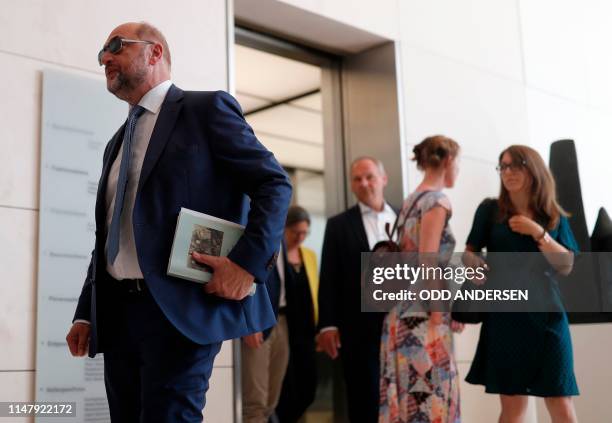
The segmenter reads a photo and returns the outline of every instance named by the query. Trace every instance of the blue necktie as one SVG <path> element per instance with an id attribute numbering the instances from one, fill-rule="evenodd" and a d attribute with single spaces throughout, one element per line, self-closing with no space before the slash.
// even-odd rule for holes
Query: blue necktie
<path id="1" fill-rule="evenodd" d="M 132 141 L 135 128 L 138 119 L 146 109 L 136 104 L 130 111 L 124 132 L 123 143 L 123 149 L 117 185 L 113 214 L 108 235 L 107 262 L 112 265 L 118 254 L 120 241 L 120 219 L 123 208 L 128 179 L 128 172 L 130 164 Z"/>

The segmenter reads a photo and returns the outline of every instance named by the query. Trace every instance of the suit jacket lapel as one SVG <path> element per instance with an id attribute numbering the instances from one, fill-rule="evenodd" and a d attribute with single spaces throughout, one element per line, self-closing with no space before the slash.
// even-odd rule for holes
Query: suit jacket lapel
<path id="1" fill-rule="evenodd" d="M 159 158 L 169 138 L 182 106 L 183 91 L 174 85 L 172 85 L 169 90 L 160 110 L 145 156 L 142 168 L 137 192 L 139 192 L 146 181 Z"/>
<path id="2" fill-rule="evenodd" d="M 353 229 L 353 232 L 357 238 L 360 246 L 360 250 L 363 252 L 369 251 L 369 245 L 366 232 L 363 224 L 363 220 L 361 215 L 361 211 L 358 205 L 356 205 L 350 209 L 349 208 L 348 217 L 350 222 Z"/>

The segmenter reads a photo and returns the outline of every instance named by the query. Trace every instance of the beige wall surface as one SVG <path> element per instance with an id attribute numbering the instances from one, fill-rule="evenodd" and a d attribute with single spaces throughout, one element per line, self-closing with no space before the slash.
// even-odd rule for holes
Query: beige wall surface
<path id="1" fill-rule="evenodd" d="M 0 251 L 2 257 L 0 271 L 0 343 L 4 347 L 0 357 L 0 401 L 26 401 L 34 399 L 37 245 L 40 148 L 40 126 L 42 70 L 51 69 L 82 75 L 97 76 L 103 85 L 103 69 L 97 65 L 97 54 L 108 34 L 115 26 L 127 21 L 148 21 L 159 27 L 167 37 L 173 56 L 173 82 L 185 89 L 227 89 L 227 25 L 225 0 L 183 1 L 171 7 L 167 2 L 137 0 L 126 2 L 112 0 L 105 2 L 69 0 L 46 1 L 42 0 L 4 0 L 0 9 L 0 65 L 3 69 L 3 98 L 0 102 L 0 137 L 3 146 L 0 160 Z M 214 372 L 207 417 L 216 422 L 232 422 L 232 372 L 231 348 L 229 344 L 224 346 Z M 67 331 L 71 322 L 65 322 Z"/>
<path id="2" fill-rule="evenodd" d="M 401 0 L 379 0 L 375 2 L 368 0 L 278 0 L 276 1 L 289 4 L 325 17 L 336 20 L 362 30 L 370 32 L 390 39 L 394 39 L 398 37 L 399 22 L 396 15 L 398 4 Z"/>

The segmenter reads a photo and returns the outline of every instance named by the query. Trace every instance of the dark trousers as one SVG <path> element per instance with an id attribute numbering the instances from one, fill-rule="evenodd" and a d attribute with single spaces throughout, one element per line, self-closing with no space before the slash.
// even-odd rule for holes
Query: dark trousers
<path id="1" fill-rule="evenodd" d="M 290 346 L 289 361 L 282 388 L 280 399 L 276 409 L 276 414 L 280 423 L 294 423 L 298 421 L 314 401 L 317 387 L 317 372 L 315 346 L 311 338 L 310 342 L 296 343 Z"/>
<path id="2" fill-rule="evenodd" d="M 142 291 L 133 293 L 113 288 L 114 305 L 112 313 L 113 324 L 106 327 L 109 344 L 104 354 L 105 369 L 105 382 L 112 423 L 148 423 L 201 422 L 208 382 L 212 372 L 214 358 L 221 348 L 221 342 L 202 346 L 184 337 L 167 319 L 146 288 Z M 114 285 L 121 281 L 112 281 Z"/>
<path id="3" fill-rule="evenodd" d="M 346 389 L 348 414 L 350 423 L 378 423 L 380 388 L 380 341 L 365 342 L 354 339 L 348 339 L 342 339 L 342 346 L 340 350 Z"/>

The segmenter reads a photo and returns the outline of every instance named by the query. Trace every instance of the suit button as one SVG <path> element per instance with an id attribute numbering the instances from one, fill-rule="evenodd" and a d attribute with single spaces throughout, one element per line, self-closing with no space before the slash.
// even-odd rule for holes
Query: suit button
<path id="1" fill-rule="evenodd" d="M 271 270 L 274 266 L 278 258 L 279 252 L 275 252 L 269 260 L 266 265 L 266 269 L 268 270 Z"/>

